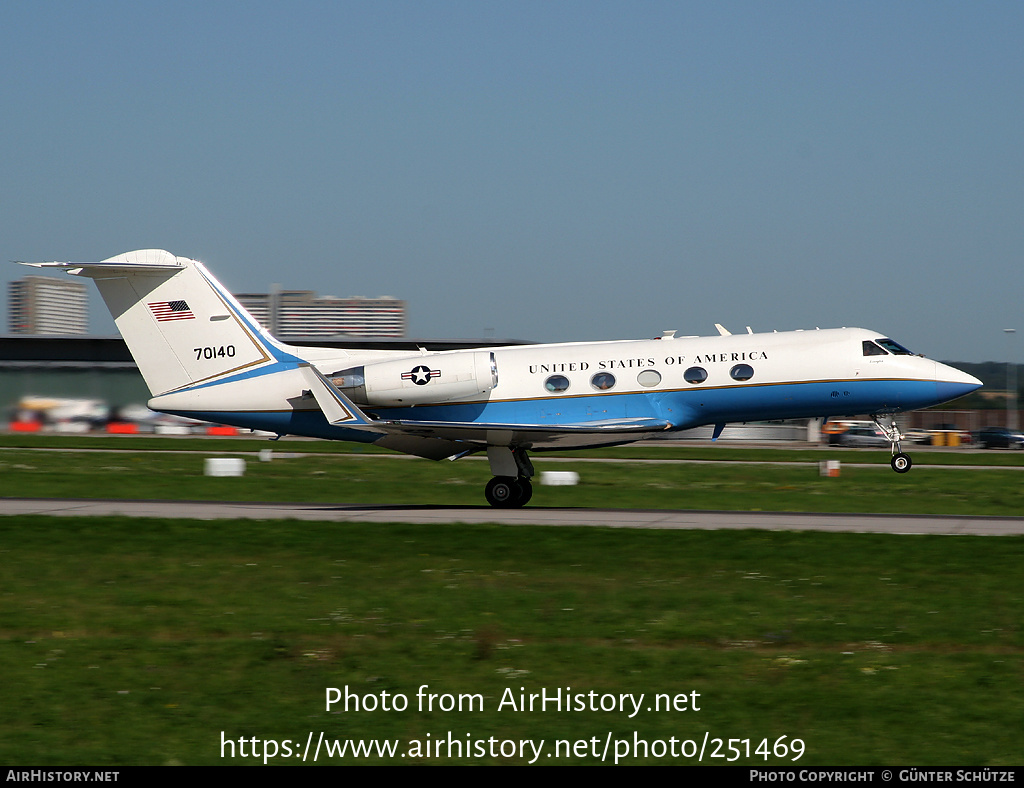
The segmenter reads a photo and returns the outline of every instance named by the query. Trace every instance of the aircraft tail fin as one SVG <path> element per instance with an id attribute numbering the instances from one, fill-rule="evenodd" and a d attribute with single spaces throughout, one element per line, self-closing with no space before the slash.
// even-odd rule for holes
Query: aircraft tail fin
<path id="1" fill-rule="evenodd" d="M 277 361 L 299 361 L 285 345 L 276 341 L 199 262 L 160 250 L 140 250 L 122 254 L 97 263 L 32 263 L 35 267 L 63 269 L 69 274 L 93 278 L 151 392 L 155 396 L 204 382 L 225 379 Z"/>

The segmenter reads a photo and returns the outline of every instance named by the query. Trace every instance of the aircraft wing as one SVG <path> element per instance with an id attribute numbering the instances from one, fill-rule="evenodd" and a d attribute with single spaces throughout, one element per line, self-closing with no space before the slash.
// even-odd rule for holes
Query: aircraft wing
<path id="1" fill-rule="evenodd" d="M 436 436 L 451 440 L 472 440 L 488 442 L 487 437 L 496 432 L 511 432 L 524 438 L 544 439 L 564 435 L 605 435 L 614 436 L 663 431 L 671 428 L 672 424 L 665 420 L 650 418 L 633 418 L 629 419 L 606 419 L 580 423 L 540 424 L 470 422 L 404 420 L 373 422 L 374 427 L 389 433 Z"/>
<path id="2" fill-rule="evenodd" d="M 651 418 L 619 419 L 567 424 L 528 424 L 402 420 L 372 422 L 372 430 L 386 433 L 385 437 L 375 443 L 381 446 L 432 459 L 459 456 L 491 446 L 518 446 L 534 448 L 547 448 L 602 445 L 631 442 L 645 434 L 667 430 L 672 427 L 670 422 Z"/>

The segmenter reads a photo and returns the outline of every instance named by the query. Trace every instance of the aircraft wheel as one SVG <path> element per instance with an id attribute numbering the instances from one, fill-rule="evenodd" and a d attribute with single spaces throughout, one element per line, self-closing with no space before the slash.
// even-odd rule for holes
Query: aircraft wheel
<path id="1" fill-rule="evenodd" d="M 522 505 L 523 492 L 518 480 L 513 477 L 493 477 L 485 487 L 485 497 L 490 505 L 497 508 L 515 508 Z"/>
<path id="2" fill-rule="evenodd" d="M 906 473 L 912 468 L 912 461 L 909 455 L 902 453 L 898 453 L 892 457 L 891 463 L 892 469 L 898 473 Z"/>
<path id="3" fill-rule="evenodd" d="M 517 506 L 523 506 L 529 502 L 533 494 L 532 484 L 528 478 L 520 477 L 517 481 L 520 491 L 520 498 Z"/>

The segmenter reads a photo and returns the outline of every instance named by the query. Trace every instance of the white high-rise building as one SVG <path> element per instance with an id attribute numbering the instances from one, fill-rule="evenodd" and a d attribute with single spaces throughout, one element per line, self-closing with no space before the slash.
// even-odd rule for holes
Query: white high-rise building
<path id="1" fill-rule="evenodd" d="M 88 292 L 86 283 L 65 278 L 38 276 L 27 276 L 9 283 L 9 330 L 10 334 L 57 335 L 86 334 L 88 329 Z"/>
<path id="2" fill-rule="evenodd" d="M 283 290 L 265 294 L 237 294 L 236 298 L 261 324 L 277 337 L 333 337 L 343 335 L 365 337 L 403 337 L 406 333 L 406 301 L 388 297 L 381 298 L 318 296 L 314 291 L 293 291 Z"/>

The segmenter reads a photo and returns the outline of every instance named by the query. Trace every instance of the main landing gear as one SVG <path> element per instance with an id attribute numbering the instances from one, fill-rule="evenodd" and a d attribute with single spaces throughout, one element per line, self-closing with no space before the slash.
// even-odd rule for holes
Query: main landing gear
<path id="1" fill-rule="evenodd" d="M 486 484 L 485 497 L 490 505 L 497 508 L 518 508 L 523 506 L 531 499 L 533 491 L 530 479 L 535 473 L 525 449 L 490 446 L 487 451 L 492 473 L 496 475 Z"/>
<path id="2" fill-rule="evenodd" d="M 906 473 L 912 468 L 912 461 L 910 456 L 902 452 L 900 442 L 904 437 L 893 419 L 888 426 L 883 424 L 880 417 L 874 417 L 874 423 L 891 443 L 891 448 L 892 456 L 890 465 L 896 473 Z"/>
<path id="3" fill-rule="evenodd" d="M 495 476 L 488 483 L 485 489 L 485 496 L 490 505 L 497 508 L 516 508 L 524 506 L 532 496 L 532 485 L 529 479 L 518 477 Z"/>

